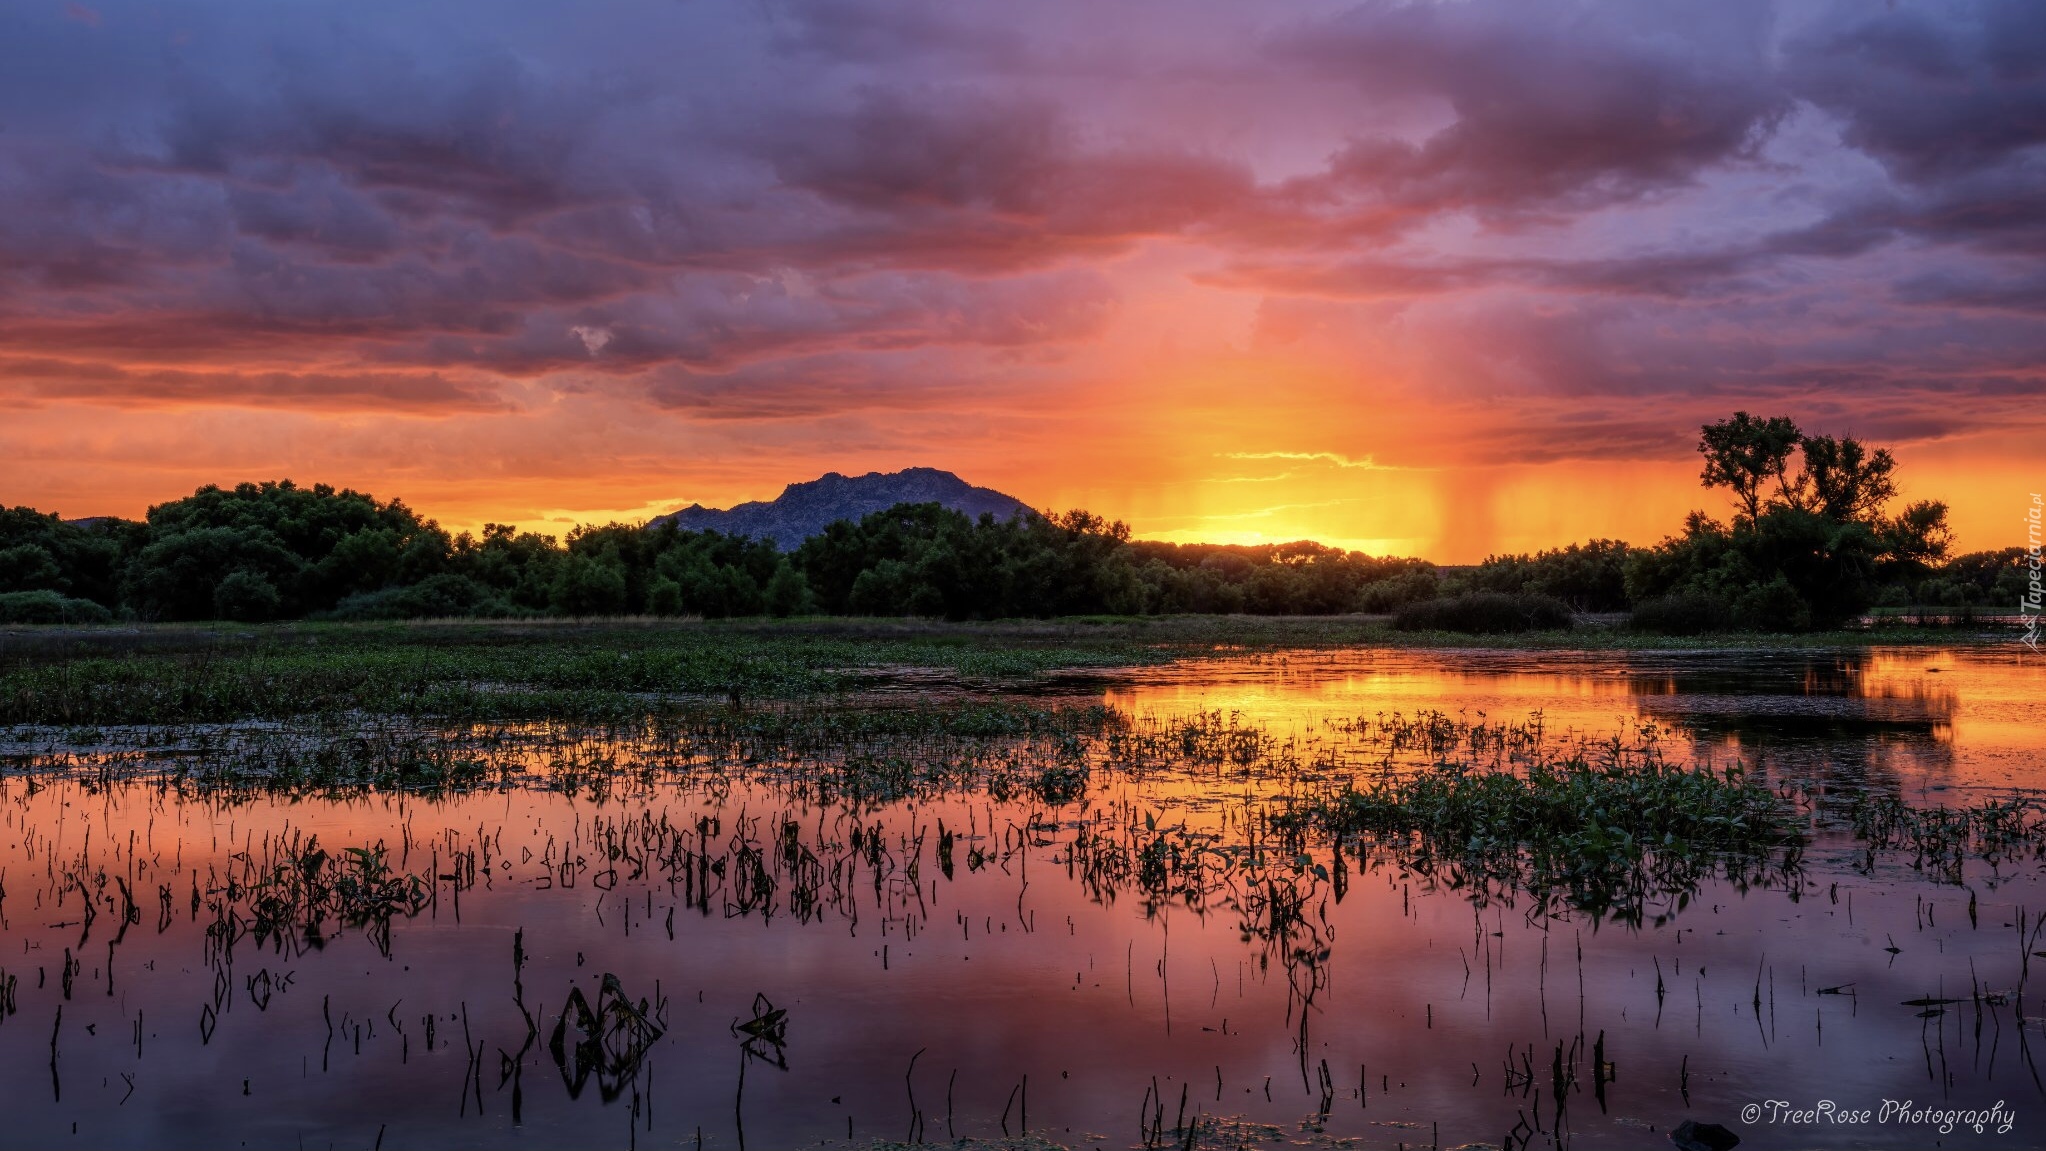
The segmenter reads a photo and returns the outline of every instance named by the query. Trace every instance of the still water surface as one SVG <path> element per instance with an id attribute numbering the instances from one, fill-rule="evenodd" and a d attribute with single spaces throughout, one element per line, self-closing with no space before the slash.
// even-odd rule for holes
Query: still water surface
<path id="1" fill-rule="evenodd" d="M 43 757 L 0 782 L 0 1061 L 9 1082 L 0 1146 L 682 1146 L 767 1148 L 1024 1136 L 1071 1147 L 1324 1146 L 1657 1146 L 1686 1117 L 1728 1125 L 1753 1147 L 2046 1146 L 2045 1032 L 2016 992 L 2030 973 L 2018 917 L 2046 909 L 2036 858 L 1972 864 L 1960 885 L 1933 881 L 1902 856 L 1860 854 L 1820 820 L 1803 872 L 1744 889 L 1718 881 L 1632 925 L 1454 890 L 1412 872 L 1312 848 L 1307 868 L 1269 852 L 1256 811 L 1291 792 L 1425 765 L 1432 753 L 1375 737 L 1389 719 L 1432 715 L 1529 732 L 1555 747 L 1657 744 L 1673 759 L 1743 763 L 1822 794 L 1877 788 L 1929 806 L 2046 787 L 2046 669 L 2011 646 L 1784 654 L 1356 652 L 1234 657 L 1061 682 L 1031 703 L 1097 703 L 1187 754 L 1118 755 L 1103 736 L 1018 735 L 973 743 L 865 741 L 777 758 L 639 731 L 493 733 L 490 755 L 524 769 L 518 782 L 437 797 L 394 792 L 318 797 L 167 782 L 151 767 L 211 755 L 221 736 L 168 732 L 146 753 L 108 734 L 15 731 L 11 750 Z M 381 846 L 388 874 L 424 877 L 395 916 L 257 931 L 263 891 L 284 890 L 316 841 L 328 853 Z M 805 762 L 864 756 L 1089 769 L 1078 796 L 968 783 L 895 797 L 805 786 Z M 1878 1109 L 1885 1100 L 2015 1112 L 2009 1131 L 1742 1122 L 1742 1107 L 1770 1100 Z M 1165 832 L 1216 851 L 1202 879 L 1146 883 L 1141 852 Z M 579 1048 L 576 1012 L 551 1044 L 572 990 L 598 1010 L 607 972 L 634 1012 L 611 1011 Z"/>

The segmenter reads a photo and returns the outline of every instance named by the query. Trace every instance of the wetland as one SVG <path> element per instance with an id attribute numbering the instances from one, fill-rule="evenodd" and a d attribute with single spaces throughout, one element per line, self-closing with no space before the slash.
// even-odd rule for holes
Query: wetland
<path id="1" fill-rule="evenodd" d="M 1382 634 L 1370 622 L 1218 621 L 987 626 L 437 626 L 20 630 L 0 643 L 0 1061 L 12 1078 L 8 1144 L 43 1146 L 406 1146 L 1625 1147 L 1661 1145 L 1682 1121 L 1723 1124 L 1753 1147 L 2033 1146 L 2046 1126 L 2035 960 L 2046 964 L 2044 670 L 2008 637 L 1842 636 L 1690 646 L 1560 637 L 1489 646 Z M 2013 1113 L 2010 1128 L 1742 1119 L 1770 1102 Z"/>

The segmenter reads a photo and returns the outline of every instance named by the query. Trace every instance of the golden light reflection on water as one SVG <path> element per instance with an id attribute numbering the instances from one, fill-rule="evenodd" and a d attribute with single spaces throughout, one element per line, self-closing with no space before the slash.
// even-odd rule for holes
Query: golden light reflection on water
<path id="1" fill-rule="evenodd" d="M 1184 822 L 1233 846 L 1261 846 L 1253 799 L 1358 774 L 1384 753 L 1379 713 L 1521 724 L 1538 711 L 1552 740 L 1663 728 L 1704 748 L 1940 787 L 2046 777 L 2040 765 L 2042 669 L 1998 648 L 1796 654 L 1399 652 L 1299 653 L 1144 670 L 1105 692 L 1155 753 L 1098 763 L 1084 797 L 1055 805 L 978 788 L 854 805 L 795 787 L 820 775 L 815 754 L 710 770 L 657 739 L 518 728 L 499 751 L 533 776 L 521 786 L 431 798 L 386 792 L 341 799 L 230 792 L 211 798 L 141 780 L 0 778 L 0 974 L 20 978 L 20 1019 L 0 1019 L 0 1064 L 19 1086 L 13 1121 L 24 1142 L 157 1145 L 174 1129 L 199 1140 L 287 1142 L 302 1128 L 342 1145 L 501 1145 L 515 1128 L 546 1146 L 615 1142 L 620 1125 L 672 1144 L 782 1146 L 940 1130 L 961 1135 L 1001 1135 L 1028 1075 L 1030 1127 L 1066 1146 L 1129 1146 L 1138 1100 L 1194 1089 L 1194 1110 L 1261 1125 L 1245 1146 L 1298 1146 L 1307 1113 L 1333 1137 L 1391 1147 L 1424 1131 L 1454 1146 L 1507 1131 L 1526 1107 L 1499 1055 L 1603 1046 L 1622 1068 L 1609 1113 L 1578 1092 L 1575 1147 L 1635 1148 L 1643 1123 L 1693 1113 L 1728 1117 L 1763 1091 L 1867 1101 L 1929 1090 L 1916 1059 L 1921 1044 L 1968 1052 L 1941 1098 L 1986 1103 L 2009 1092 L 1970 1012 L 1928 1018 L 1894 1005 L 1944 986 L 2011 986 L 2021 954 L 1993 926 L 2039 893 L 2029 876 L 1978 893 L 1931 885 L 1893 859 L 1883 871 L 1816 874 L 1795 890 L 1712 886 L 1668 923 L 1630 929 L 1584 915 L 1537 921 L 1510 900 L 1479 907 L 1439 878 L 1311 846 L 1327 880 L 1239 852 L 1208 888 L 1154 889 L 1139 882 L 1152 833 Z M 328 919 L 316 944 L 249 938 L 231 915 L 301 833 L 334 850 L 385 845 L 395 867 L 427 876 L 434 901 L 397 923 L 381 956 L 361 926 Z M 660 1116 L 578 1092 L 544 1042 L 522 1049 L 528 1005 L 550 1029 L 570 988 L 592 991 L 609 971 L 633 994 L 665 997 L 667 1034 L 643 1074 Z M 790 1010 L 788 1068 L 746 1067 L 730 1028 L 760 993 Z M 621 789 L 552 790 L 573 763 L 615 766 Z M 763 864 L 776 883 L 765 903 L 749 904 L 739 877 Z M 1273 900 L 1291 892 L 1309 897 L 1281 929 Z M 814 868 L 813 903 L 794 898 L 804 868 Z M 488 1068 L 468 1064 L 471 1029 Z M 1089 819 L 1104 851 L 1082 846 Z"/>
<path id="2" fill-rule="evenodd" d="M 1189 663 L 1140 673 L 1106 692 L 1107 701 L 1135 715 L 1161 717 L 1215 710 L 1280 732 L 1304 732 L 1332 717 L 1366 718 L 1439 712 L 1470 722 L 1541 723 L 1549 737 L 1563 741 L 1660 734 L 1704 758 L 1785 759 L 1796 765 L 1828 764 L 1876 771 L 1918 788 L 2046 787 L 2046 662 L 2025 659 L 2015 643 L 1945 648 L 1888 648 L 1774 652 L 1683 652 L 1309 651 Z"/>

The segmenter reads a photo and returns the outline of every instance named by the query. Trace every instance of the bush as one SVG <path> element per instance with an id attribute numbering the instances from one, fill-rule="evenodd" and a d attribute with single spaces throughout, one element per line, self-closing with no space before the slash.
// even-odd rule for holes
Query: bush
<path id="1" fill-rule="evenodd" d="M 1788 581 L 1780 576 L 1765 583 L 1752 585 L 1730 602 L 1721 596 L 1698 592 L 1683 592 L 1642 600 L 1633 611 L 1629 624 L 1634 630 L 1669 635 L 1690 635 L 1729 630 L 1775 632 L 1801 632 L 1814 627 L 1813 612 Z"/>
<path id="2" fill-rule="evenodd" d="M 223 579 L 213 593 L 213 602 L 216 618 L 245 622 L 263 622 L 278 616 L 283 598 L 270 579 L 258 572 L 243 569 L 232 572 Z"/>
<path id="3" fill-rule="evenodd" d="M 1646 599 L 1635 605 L 1630 620 L 1630 627 L 1638 631 L 1667 635 L 1694 635 L 1731 629 L 1733 618 L 1729 605 L 1721 597 L 1700 593 L 1680 593 Z"/>
<path id="4" fill-rule="evenodd" d="M 464 576 L 442 573 L 410 586 L 393 587 L 350 595 L 325 614 L 325 618 L 345 620 L 382 620 L 461 617 L 504 617 L 515 613 L 506 603 L 481 584 Z"/>
<path id="5" fill-rule="evenodd" d="M 1449 598 L 1421 601 L 1401 606 L 1395 614 L 1395 628 L 1406 631 L 1445 631 L 1486 634 L 1569 629 L 1574 622 L 1571 610 L 1560 601 L 1545 595 L 1479 592 Z"/>
<path id="6" fill-rule="evenodd" d="M 1732 606 L 1735 620 L 1743 630 L 1779 632 L 1799 632 L 1811 629 L 1815 622 L 1813 609 L 1784 576 L 1779 575 L 1770 581 L 1753 586 L 1736 599 Z M 1841 621 L 1828 619 L 1827 624 Z"/>
<path id="7" fill-rule="evenodd" d="M 557 614 L 576 617 L 615 615 L 625 612 L 628 605 L 628 589 L 623 571 L 617 565 L 586 555 L 571 555 L 562 566 L 551 590 L 549 608 Z"/>
<path id="8" fill-rule="evenodd" d="M 1404 605 L 1437 597 L 1442 587 L 1440 578 L 1431 571 L 1415 571 L 1365 584 L 1360 591 L 1356 606 L 1360 611 L 1376 614 L 1394 612 Z"/>
<path id="9" fill-rule="evenodd" d="M 1529 555 L 1491 556 L 1461 578 L 1472 590 L 1537 594 L 1556 597 L 1576 609 L 1586 611 L 1623 611 L 1629 606 L 1624 573 L 1632 550 L 1622 541 L 1596 539 L 1589 542 Z"/>
<path id="10" fill-rule="evenodd" d="M 47 590 L 0 593 L 0 624 L 106 623 L 112 620 L 112 613 L 104 606 L 93 601 L 69 597 Z"/>
<path id="11" fill-rule="evenodd" d="M 677 616 L 685 613 L 681 586 L 675 581 L 664 576 L 656 576 L 648 586 L 646 598 L 647 611 L 651 614 L 661 616 Z"/>

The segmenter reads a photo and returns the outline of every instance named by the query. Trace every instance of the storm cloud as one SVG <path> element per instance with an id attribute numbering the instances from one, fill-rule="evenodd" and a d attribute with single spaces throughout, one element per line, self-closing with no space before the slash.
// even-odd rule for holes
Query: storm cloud
<path id="1" fill-rule="evenodd" d="M 359 5 L 29 0 L 0 13 L 0 407 L 222 408 L 451 421 L 577 410 L 681 425 L 775 424 L 813 456 L 850 420 L 894 412 L 974 414 L 977 404 L 1080 397 L 1118 411 L 1150 347 L 1173 363 L 1293 354 L 1401 403 L 1494 404 L 1501 423 L 1414 449 L 1541 461 L 1616 452 L 1680 458 L 1687 422 L 1767 399 L 1822 415 L 1850 396 L 1864 426 L 1926 443 L 2040 415 L 2009 398 L 2040 391 L 2046 288 L 2034 266 L 2046 240 L 2046 9 L 2023 0 L 1798 4 L 1756 0 L 1399 0 L 982 7 L 900 0 L 557 4 L 440 1 L 370 12 Z M 1370 442 L 1256 446 L 1382 455 Z M 1653 402 L 1668 435 L 1625 406 Z"/>

